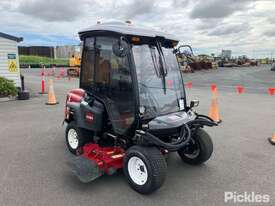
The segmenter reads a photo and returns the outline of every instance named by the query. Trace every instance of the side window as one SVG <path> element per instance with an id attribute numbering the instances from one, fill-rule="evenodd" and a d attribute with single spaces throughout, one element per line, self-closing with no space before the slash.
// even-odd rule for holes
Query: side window
<path id="1" fill-rule="evenodd" d="M 83 56 L 82 66 L 81 73 L 81 83 L 83 87 L 90 87 L 93 83 L 95 71 L 95 63 L 94 65 L 95 59 L 95 53 L 94 42 L 94 38 L 92 37 L 88 38 L 86 38 L 84 43 Z"/>
<path id="2" fill-rule="evenodd" d="M 127 91 L 132 90 L 132 83 L 129 64 L 127 57 L 119 57 L 114 54 L 112 48 L 113 44 L 117 41 L 117 39 L 108 37 L 96 37 L 96 64 L 95 83 L 97 87 L 101 88 L 101 93 L 111 98 L 115 98 L 114 97 L 113 91 L 122 91 L 126 92 Z"/>
<path id="3" fill-rule="evenodd" d="M 130 67 L 127 56 L 123 57 L 119 57 L 114 54 L 112 49 L 113 45 L 117 40 L 116 38 L 106 37 L 96 37 L 96 57 L 95 62 L 96 62 L 95 83 L 97 91 L 107 99 L 109 109 L 108 114 L 110 111 L 113 121 L 113 126 L 117 131 L 122 133 L 126 130 L 131 126 L 134 119 L 134 100 L 132 80 L 130 72 Z"/>

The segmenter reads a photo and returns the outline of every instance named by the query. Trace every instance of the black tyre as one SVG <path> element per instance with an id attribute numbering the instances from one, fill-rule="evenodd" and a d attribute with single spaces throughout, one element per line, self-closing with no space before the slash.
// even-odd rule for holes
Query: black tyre
<path id="1" fill-rule="evenodd" d="M 66 143 L 68 148 L 71 153 L 76 154 L 78 149 L 83 146 L 83 145 L 89 141 L 89 136 L 88 131 L 87 131 L 76 126 L 76 122 L 72 121 L 68 123 L 65 134 Z"/>
<path id="2" fill-rule="evenodd" d="M 195 165 L 201 164 L 205 162 L 211 157 L 213 150 L 213 144 L 211 139 L 207 132 L 202 129 L 198 129 L 196 133 L 192 136 L 191 140 L 188 146 L 178 151 L 178 153 L 181 158 L 184 162 L 188 164 Z"/>
<path id="3" fill-rule="evenodd" d="M 167 167 L 165 159 L 159 150 L 155 147 L 150 147 L 134 146 L 127 150 L 124 160 L 124 173 L 130 186 L 136 191 L 142 194 L 149 194 L 155 191 L 161 187 L 164 182 L 166 175 Z"/>

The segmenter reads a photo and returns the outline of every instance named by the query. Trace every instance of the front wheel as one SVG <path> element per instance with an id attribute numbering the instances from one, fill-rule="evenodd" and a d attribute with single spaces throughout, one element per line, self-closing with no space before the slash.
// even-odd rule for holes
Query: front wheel
<path id="1" fill-rule="evenodd" d="M 124 158 L 124 173 L 131 187 L 136 191 L 142 194 L 147 194 L 151 193 L 155 191 L 161 187 L 165 179 L 166 175 L 167 167 L 165 159 L 158 148 L 152 147 L 132 146 L 127 152 Z"/>
<path id="2" fill-rule="evenodd" d="M 182 160 L 186 163 L 192 165 L 196 165 L 201 164 L 205 162 L 211 157 L 213 150 L 213 144 L 211 139 L 208 133 L 202 129 L 200 128 L 199 128 L 194 135 L 192 135 L 191 139 L 187 146 L 178 151 L 178 153 Z"/>

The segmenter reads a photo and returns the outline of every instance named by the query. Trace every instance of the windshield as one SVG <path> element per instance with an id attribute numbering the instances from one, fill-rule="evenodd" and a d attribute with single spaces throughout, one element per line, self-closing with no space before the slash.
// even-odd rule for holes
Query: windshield
<path id="1" fill-rule="evenodd" d="M 133 45 L 133 52 L 136 68 L 139 90 L 139 94 L 140 106 L 145 108 L 144 118 L 152 118 L 161 115 L 179 111 L 179 100 L 184 98 L 183 85 L 181 75 L 175 55 L 173 53 L 173 48 L 170 49 L 162 47 L 163 55 L 165 60 L 162 59 L 156 46 L 142 45 Z M 166 75 L 162 75 L 161 69 L 162 65 L 164 70 Z"/>

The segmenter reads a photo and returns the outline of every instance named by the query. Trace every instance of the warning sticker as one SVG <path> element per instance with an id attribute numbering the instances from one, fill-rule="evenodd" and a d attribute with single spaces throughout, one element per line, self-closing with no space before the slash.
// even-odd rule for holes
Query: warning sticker
<path id="1" fill-rule="evenodd" d="M 16 59 L 16 54 L 8 54 L 8 59 Z"/>
<path id="2" fill-rule="evenodd" d="M 8 54 L 8 68 L 9 72 L 13 72 L 12 73 L 18 72 L 16 57 L 16 54 Z"/>

